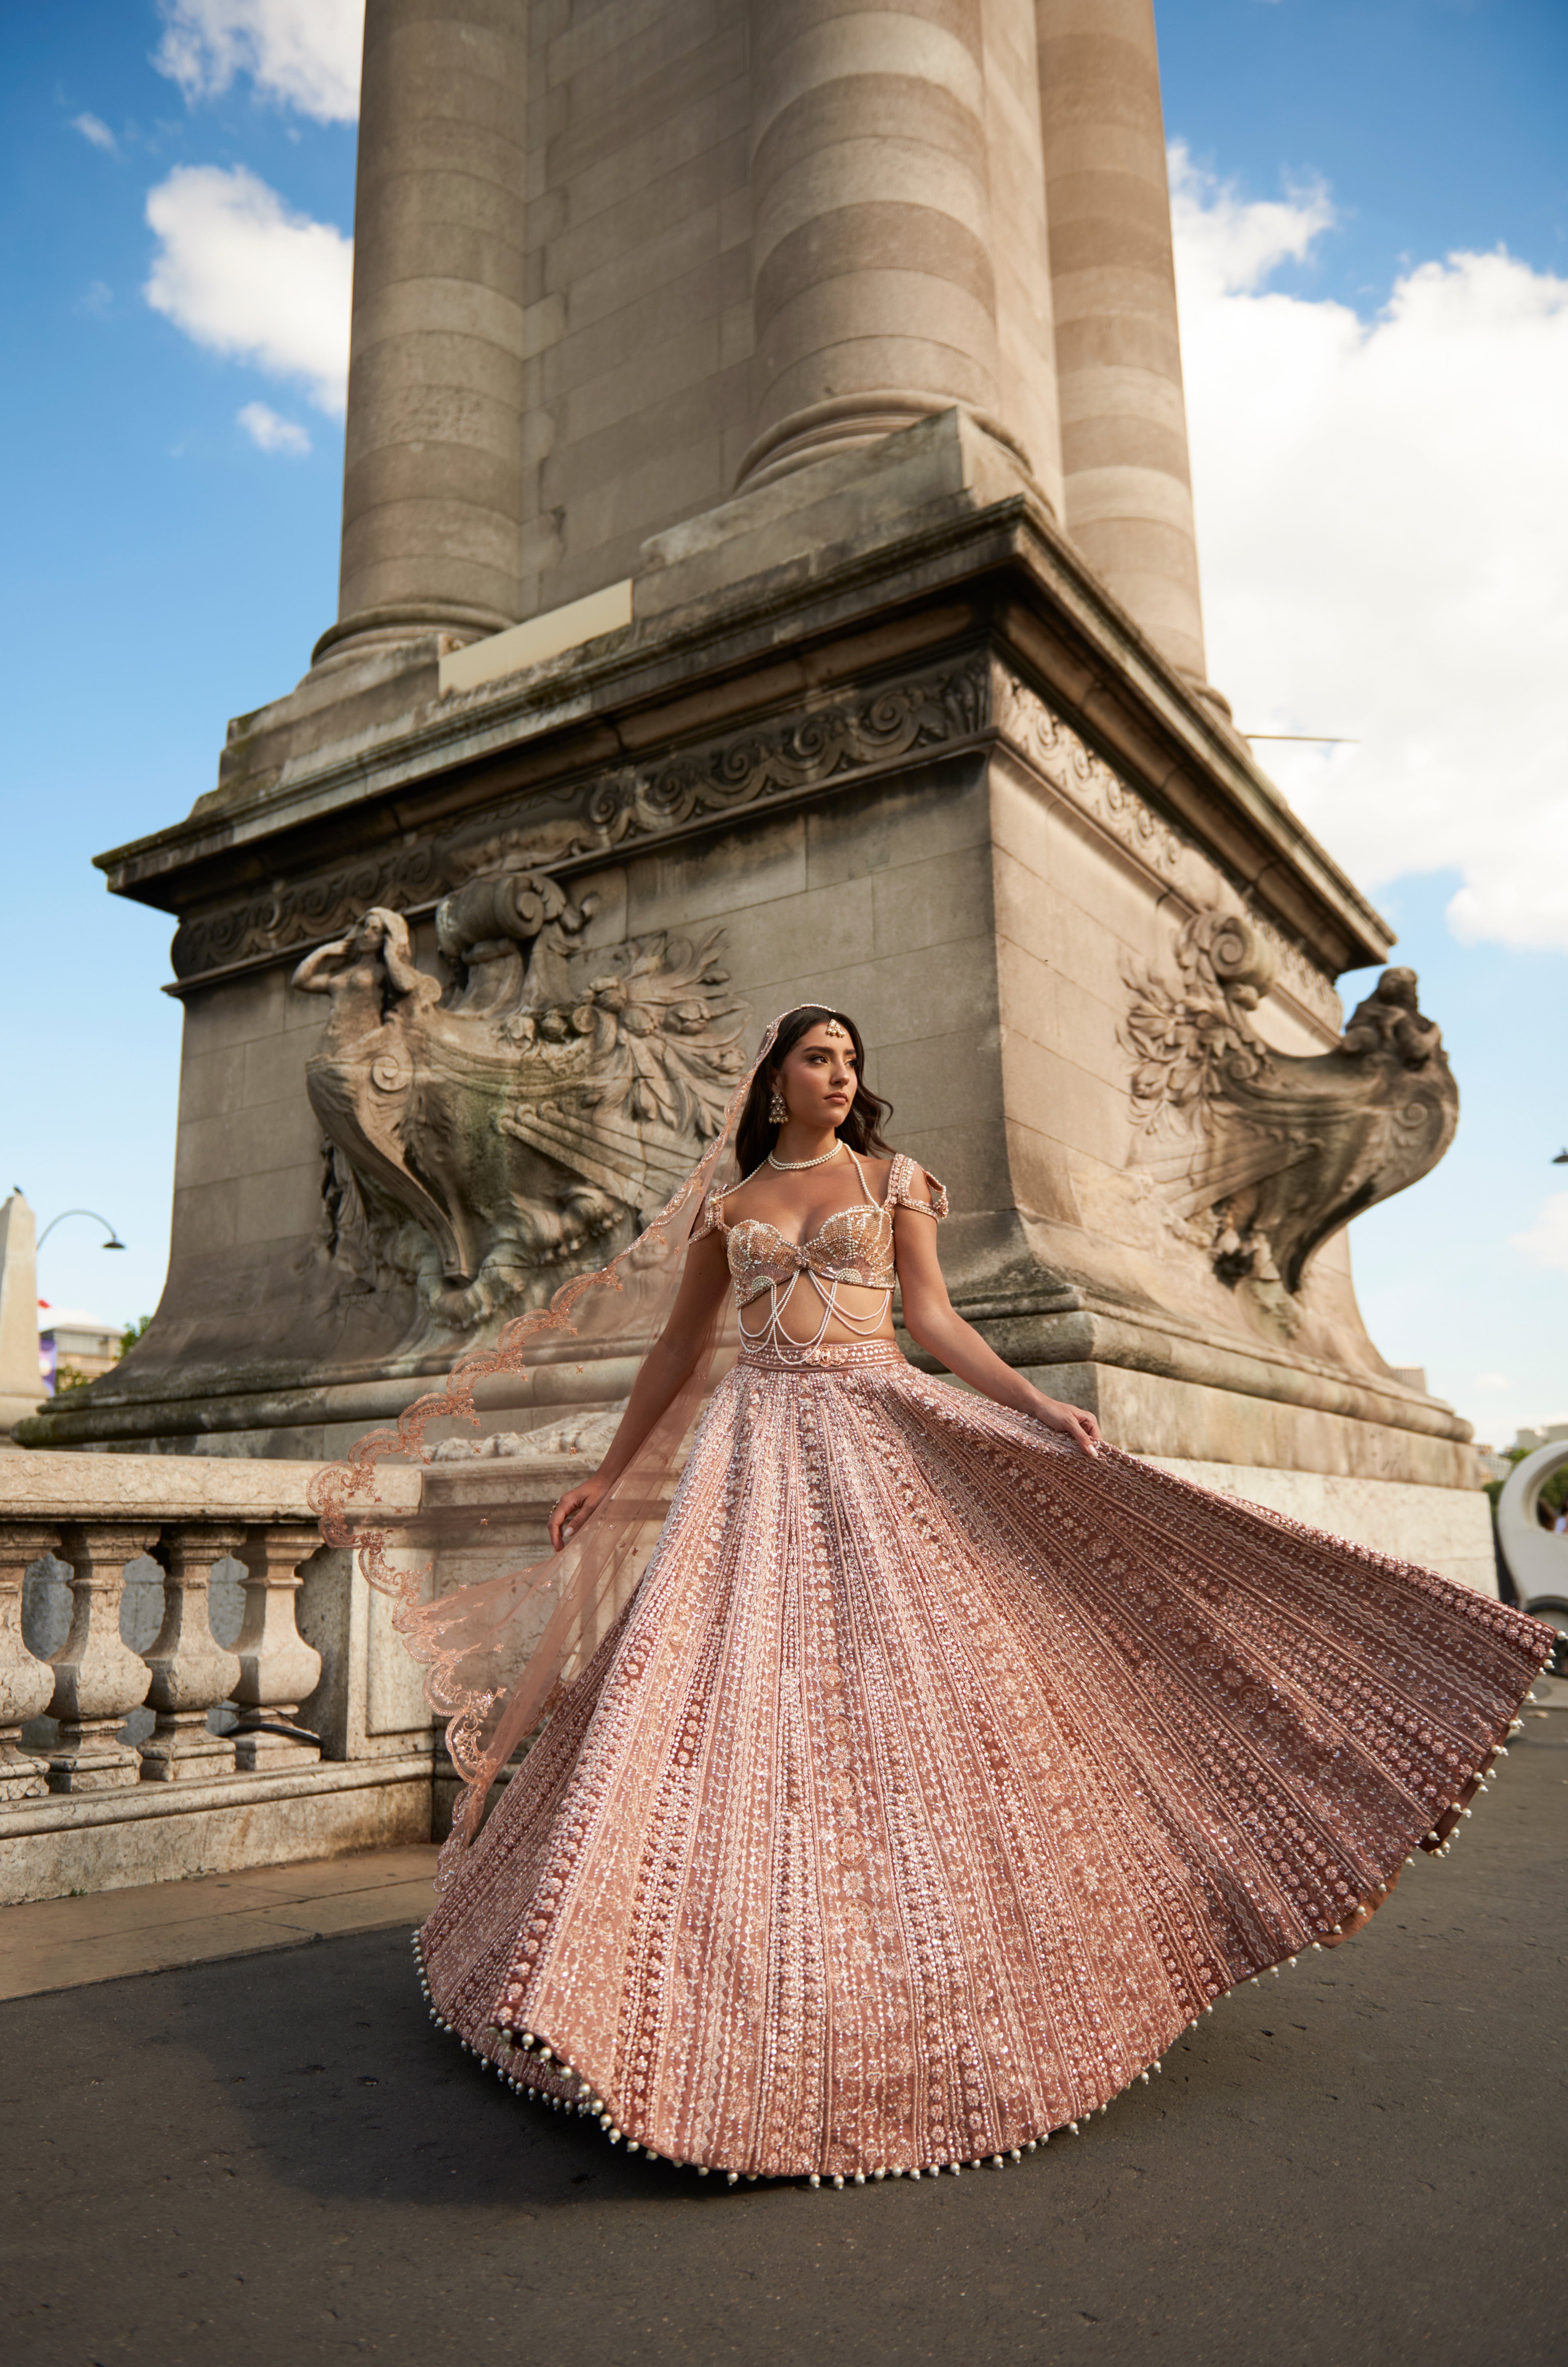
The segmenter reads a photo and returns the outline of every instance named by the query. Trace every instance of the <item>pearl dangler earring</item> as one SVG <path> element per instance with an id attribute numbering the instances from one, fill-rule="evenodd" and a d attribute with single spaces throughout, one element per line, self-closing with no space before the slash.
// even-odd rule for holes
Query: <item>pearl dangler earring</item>
<path id="1" fill-rule="evenodd" d="M 782 1125 L 787 1121 L 789 1115 L 788 1107 L 779 1089 L 775 1086 L 772 1092 L 768 1108 L 768 1121 L 774 1125 Z"/>

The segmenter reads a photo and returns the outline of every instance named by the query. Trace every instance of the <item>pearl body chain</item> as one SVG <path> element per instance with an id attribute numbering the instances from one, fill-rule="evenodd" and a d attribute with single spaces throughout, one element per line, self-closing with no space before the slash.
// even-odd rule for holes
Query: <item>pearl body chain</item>
<path id="1" fill-rule="evenodd" d="M 784 1363 L 804 1360 L 821 1345 L 834 1319 L 863 1339 L 878 1334 L 891 1308 L 892 1287 L 881 1287 L 881 1305 L 867 1316 L 856 1315 L 839 1304 L 840 1275 L 829 1274 L 825 1277 L 803 1256 L 808 1243 L 789 1243 L 801 1260 L 782 1288 L 774 1279 L 767 1284 L 768 1308 L 765 1321 L 755 1330 L 747 1325 L 741 1313 L 736 1317 L 744 1348 L 770 1351 Z M 803 1341 L 785 1331 L 783 1319 L 803 1274 L 808 1277 L 822 1305 L 822 1317 L 813 1336 Z M 854 1166 L 869 1208 L 875 1208 L 860 1161 L 845 1143 L 839 1142 L 830 1152 L 806 1162 L 782 1162 L 769 1154 L 767 1163 L 782 1170 L 795 1170 L 824 1165 L 844 1149 Z M 830 1216 L 813 1240 L 836 1220 Z M 856 1287 L 877 1287 L 857 1283 Z"/>

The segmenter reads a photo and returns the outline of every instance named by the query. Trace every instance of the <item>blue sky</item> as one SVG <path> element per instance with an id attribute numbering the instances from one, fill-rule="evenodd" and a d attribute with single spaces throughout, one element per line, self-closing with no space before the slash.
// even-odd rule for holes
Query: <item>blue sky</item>
<path id="1" fill-rule="evenodd" d="M 1568 1413 L 1568 1172 L 1549 1165 L 1568 1131 L 1558 1039 L 1568 980 L 1568 763 L 1531 632 L 1567 624 L 1559 445 L 1568 249 L 1568 9 L 1536 0 L 1167 0 L 1159 11 L 1168 134 L 1185 146 L 1183 305 L 1212 670 L 1249 727 L 1350 732 L 1359 749 L 1280 756 L 1275 769 L 1310 821 L 1393 919 L 1451 1050 L 1465 1102 L 1460 1141 L 1435 1176 L 1354 1228 L 1358 1283 L 1373 1335 L 1393 1361 L 1420 1363 L 1487 1437 Z M 167 921 L 106 895 L 91 855 L 179 817 L 212 781 L 226 720 L 292 684 L 334 608 L 342 431 L 309 370 L 218 352 L 144 297 L 159 248 L 146 205 L 183 168 L 244 169 L 301 220 L 352 230 L 353 127 L 259 92 L 250 74 L 189 96 L 152 62 L 164 28 L 152 0 L 74 0 L 71 8 L 5 11 L 0 219 L 14 364 L 0 392 L 11 457 L 5 646 L 9 716 L 3 956 L 12 1029 L 0 1184 L 23 1184 L 41 1219 L 81 1203 L 104 1211 L 131 1246 L 108 1257 L 82 1221 L 61 1227 L 43 1254 L 44 1295 L 123 1319 L 153 1306 L 166 1257 L 179 1009 L 167 996 Z M 1270 391 L 1284 369 L 1310 377 L 1319 401 L 1307 446 L 1288 447 Z M 1322 529 L 1313 467 L 1351 491 L 1338 544 Z M 1407 466 L 1378 459 L 1390 399 L 1416 428 Z M 254 404 L 264 431 L 310 448 L 262 450 L 239 416 Z M 258 22 L 299 20 L 302 0 L 254 0 Z M 188 25 L 223 22 L 220 0 L 184 0 Z M 1413 572 L 1379 576 L 1380 553 L 1403 550 Z M 1449 266 L 1503 249 L 1512 265 Z M 1376 668 L 1352 662 L 1371 637 Z"/>

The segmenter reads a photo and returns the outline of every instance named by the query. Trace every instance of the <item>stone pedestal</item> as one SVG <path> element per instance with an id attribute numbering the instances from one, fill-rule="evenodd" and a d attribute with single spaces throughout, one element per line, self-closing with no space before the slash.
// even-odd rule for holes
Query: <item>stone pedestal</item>
<path id="1" fill-rule="evenodd" d="M 66 1645 L 50 1661 L 55 1677 L 47 1712 L 59 1721 L 58 1739 L 49 1757 L 48 1781 L 51 1791 L 72 1794 L 134 1786 L 141 1773 L 137 1749 L 117 1738 L 125 1719 L 144 1702 L 152 1679 L 148 1665 L 120 1638 L 119 1619 L 127 1565 L 157 1543 L 158 1526 L 85 1523 L 62 1526 L 60 1551 L 72 1567 L 73 1619 Z"/>
<path id="2" fill-rule="evenodd" d="M 1334 975 L 1386 949 L 1383 926 L 1174 669 L 1126 629 L 997 439 L 956 408 L 871 447 L 807 465 L 646 546 L 627 630 L 418 706 L 373 757 L 356 743 L 255 806 L 116 859 L 121 884 L 166 898 L 200 850 L 202 888 L 175 944 L 188 1027 L 171 1281 L 158 1320 L 130 1365 L 35 1427 L 61 1443 L 224 1440 L 233 1451 L 326 1455 L 412 1399 L 462 1349 L 626 1240 L 700 1149 L 699 1111 L 772 1013 L 811 995 L 854 1011 L 899 1144 L 945 1180 L 955 1208 L 942 1248 L 955 1303 L 1010 1359 L 1096 1411 L 1134 1452 L 1447 1488 L 1472 1485 L 1466 1425 L 1382 1363 L 1357 1312 L 1341 1220 L 1359 1111 L 1415 1094 L 1396 1140 L 1426 1141 L 1447 1104 L 1435 1032 L 1391 990 L 1346 1038 Z M 1264 1102 L 1195 1127 L 1157 1046 L 1227 1044 Z M 630 1375 L 561 1360 L 493 1418 L 517 1431 L 626 1393 Z M 1325 1117 L 1314 1161 L 1269 1161 L 1269 1075 L 1293 1061 Z M 292 867 L 286 892 L 254 900 L 240 873 L 254 839 Z M 636 1059 L 649 1116 L 604 1095 L 592 1062 Z M 300 980 L 290 985 L 306 930 L 332 938 Z M 352 871 L 333 868 L 333 848 L 351 823 L 360 850 Z M 256 1081 L 251 1107 L 222 1110 L 238 1073 Z"/>

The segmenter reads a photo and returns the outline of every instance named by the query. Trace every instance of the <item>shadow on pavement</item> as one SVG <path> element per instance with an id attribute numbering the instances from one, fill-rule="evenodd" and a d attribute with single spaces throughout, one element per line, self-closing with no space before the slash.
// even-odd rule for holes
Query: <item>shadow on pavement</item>
<path id="1" fill-rule="evenodd" d="M 517 2102 L 427 2023 L 402 1931 L 381 1931 L 28 1999 L 0 2007 L 0 2069 L 11 2205 L 4 2238 L 6 2352 L 17 2367 L 208 2367 L 218 2353 L 243 2367 L 353 2358 L 620 2362 L 988 2361 L 1214 2362 L 1247 2367 L 1531 2367 L 1561 2356 L 1551 2267 L 1562 2222 L 1563 2112 L 1547 2089 L 1560 2038 L 1568 1902 L 1561 1870 L 1568 1751 L 1532 1738 L 1516 1752 L 1449 1862 L 1418 1864 L 1363 1937 L 1229 2000 L 1171 2053 L 1165 2076 L 1015 2170 L 835 2192 L 723 2183 L 626 2158 L 582 2124 Z"/>

